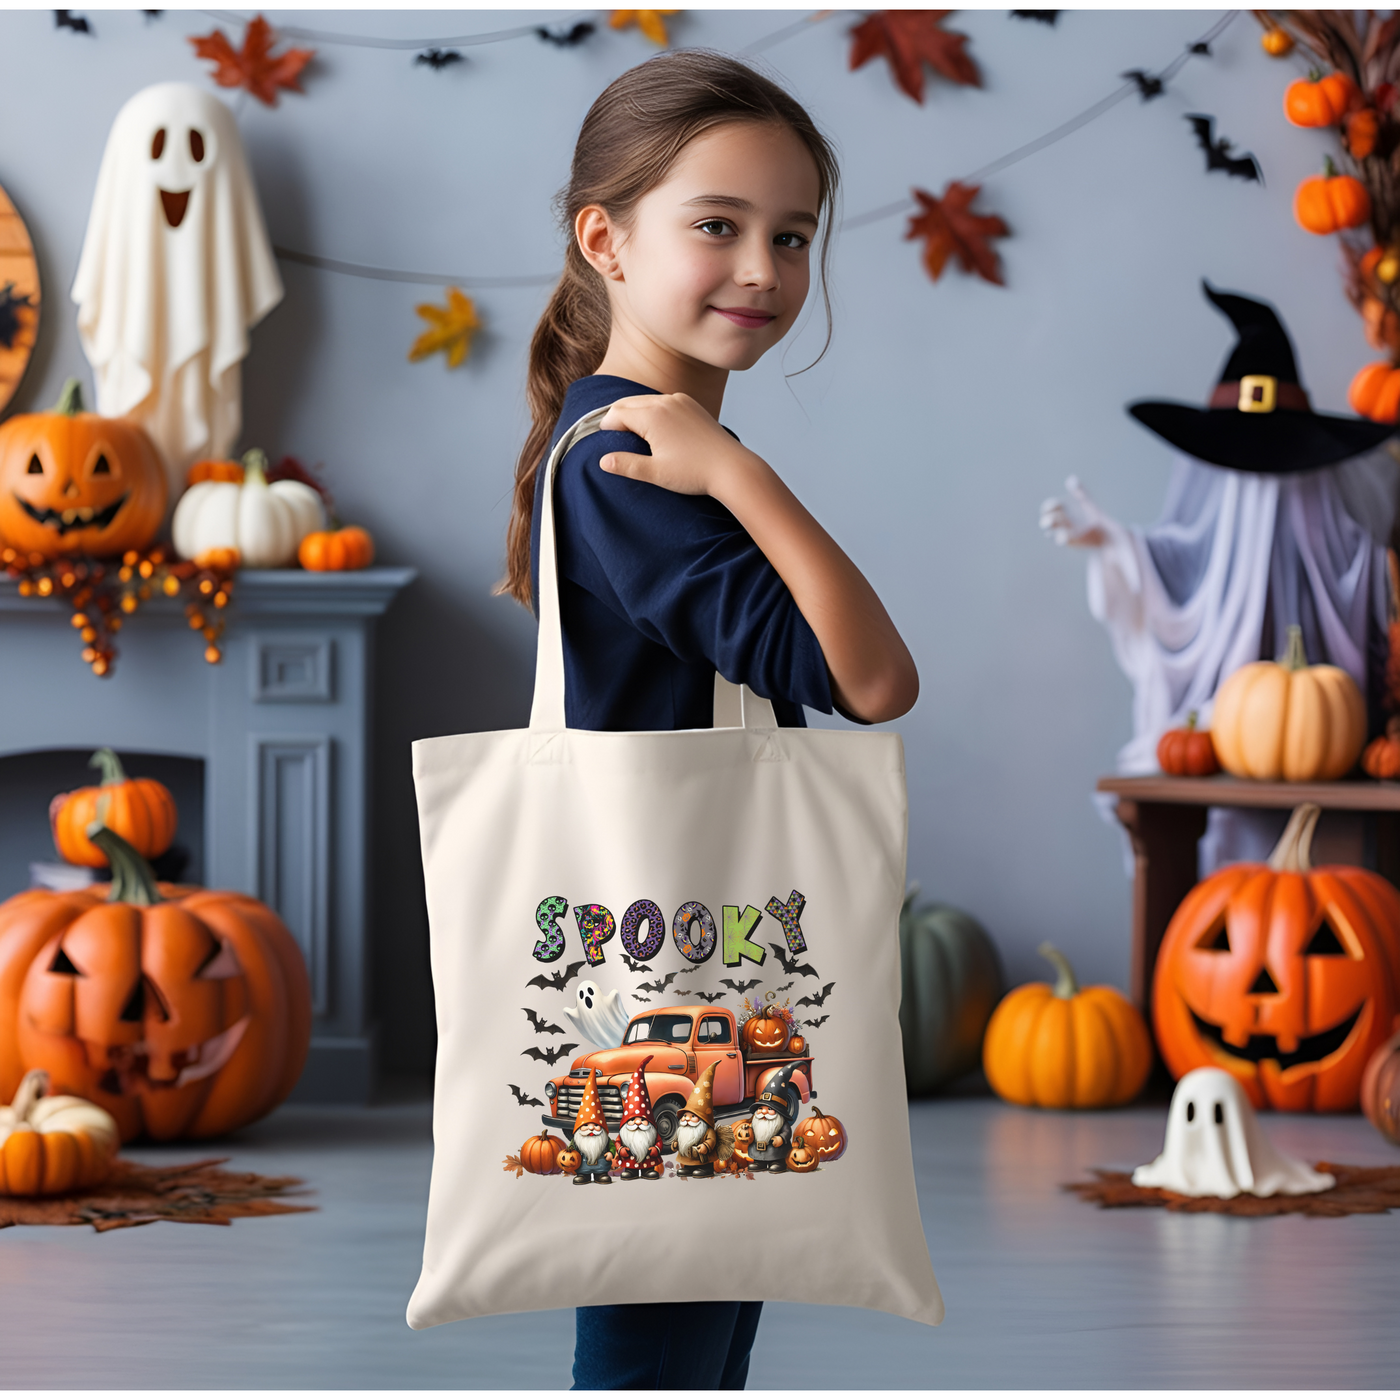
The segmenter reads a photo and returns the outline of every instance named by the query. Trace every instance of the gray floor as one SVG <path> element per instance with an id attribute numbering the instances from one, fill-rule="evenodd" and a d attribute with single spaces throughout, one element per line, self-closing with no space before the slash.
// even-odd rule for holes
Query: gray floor
<path id="1" fill-rule="evenodd" d="M 1160 1106 L 1110 1114 L 1053 1115 L 1015 1110 L 990 1100 L 965 1098 L 915 1105 L 912 1115 L 923 1218 L 949 1312 L 938 1330 L 855 1310 L 768 1306 L 758 1338 L 749 1385 L 771 1389 L 978 1387 L 1391 1387 L 1400 1371 L 1400 1331 L 1394 1322 L 1400 1266 L 1400 1216 L 1249 1220 L 1148 1211 L 1100 1212 L 1056 1190 L 1091 1165 L 1132 1166 L 1159 1151 L 1164 1115 Z M 430 1161 L 428 1106 L 411 1103 L 363 1110 L 286 1108 L 225 1144 L 235 1167 L 308 1177 L 322 1210 L 314 1214 L 238 1221 L 228 1228 L 161 1224 L 99 1236 L 80 1228 L 17 1228 L 0 1233 L 0 1316 L 4 1316 L 5 1388 L 316 1388 L 567 1387 L 572 1347 L 572 1315 L 555 1313 L 488 1319 L 412 1333 L 402 1316 L 416 1274 Z M 1361 1118 L 1272 1117 L 1267 1126 L 1280 1146 L 1306 1158 L 1380 1164 L 1400 1159 Z M 183 1147 L 132 1151 L 145 1160 L 190 1160 Z"/>

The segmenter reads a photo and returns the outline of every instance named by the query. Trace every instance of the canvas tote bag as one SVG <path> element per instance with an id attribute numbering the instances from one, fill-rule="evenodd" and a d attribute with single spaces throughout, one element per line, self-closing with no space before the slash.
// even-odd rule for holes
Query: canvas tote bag
<path id="1" fill-rule="evenodd" d="M 489 1314 L 589 1305 L 702 1300 L 773 1300 L 863 1306 L 937 1325 L 944 1311 L 920 1224 L 913 1175 L 901 1049 L 898 916 L 905 885 L 907 803 L 901 739 L 895 733 L 778 729 L 770 702 L 717 678 L 714 729 L 626 733 L 566 729 L 552 493 L 554 471 L 572 444 L 597 429 L 605 408 L 581 418 L 550 455 L 542 500 L 538 661 L 529 729 L 424 739 L 413 745 L 439 1033 L 433 1125 L 435 1145 L 422 1272 L 406 1314 L 414 1329 Z M 604 1123 L 614 1153 L 623 1109 L 671 1136 L 683 1122 L 710 1142 L 709 1150 L 585 1160 L 548 1173 L 579 1120 Z M 770 1126 L 764 1148 L 743 1124 Z"/>

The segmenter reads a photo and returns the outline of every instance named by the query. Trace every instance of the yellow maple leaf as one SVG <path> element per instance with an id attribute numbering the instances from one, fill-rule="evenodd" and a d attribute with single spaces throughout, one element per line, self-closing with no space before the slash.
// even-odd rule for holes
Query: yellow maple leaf
<path id="1" fill-rule="evenodd" d="M 462 364 L 469 354 L 472 335 L 482 325 L 472 301 L 456 286 L 446 291 L 447 303 L 445 307 L 423 302 L 415 308 L 418 315 L 429 323 L 429 327 L 414 342 L 408 354 L 410 361 L 416 362 L 438 352 L 445 352 L 449 368 L 454 368 Z"/>
<path id="2" fill-rule="evenodd" d="M 611 11 L 610 26 L 616 30 L 636 25 L 648 39 L 659 46 L 665 47 L 670 43 L 663 17 L 681 13 L 676 9 L 647 9 L 631 10 L 619 9 Z"/>

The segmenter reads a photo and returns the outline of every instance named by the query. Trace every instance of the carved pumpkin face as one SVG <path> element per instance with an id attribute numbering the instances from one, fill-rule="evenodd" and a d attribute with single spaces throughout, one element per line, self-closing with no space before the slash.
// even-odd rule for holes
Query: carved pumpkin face
<path id="1" fill-rule="evenodd" d="M 51 557 L 81 553 L 99 557 L 147 546 L 161 525 L 167 498 L 166 475 L 153 443 L 140 428 L 128 422 L 81 412 L 77 381 L 72 381 L 54 412 L 17 415 L 0 427 L 0 539 L 17 550 Z"/>
<path id="2" fill-rule="evenodd" d="M 801 1122 L 794 1132 L 794 1142 L 805 1145 L 822 1163 L 838 1160 L 846 1151 L 848 1140 L 845 1129 L 838 1119 L 828 1115 L 819 1114 L 814 1110 L 811 1116 Z"/>
<path id="3" fill-rule="evenodd" d="M 742 1035 L 745 1048 L 768 1053 L 785 1051 L 790 1037 L 790 1031 L 785 1021 L 779 1016 L 759 1013 L 744 1023 Z"/>
<path id="4" fill-rule="evenodd" d="M 560 1171 L 566 1174 L 572 1174 L 577 1172 L 582 1160 L 580 1152 L 571 1146 L 563 1149 L 556 1156 L 557 1165 Z"/>
<path id="5" fill-rule="evenodd" d="M 754 1138 L 753 1126 L 751 1120 L 745 1119 L 734 1125 L 733 1133 L 736 1148 L 746 1150 L 752 1145 Z"/>
<path id="6" fill-rule="evenodd" d="M 1297 812 L 1269 865 L 1243 864 L 1225 867 L 1197 886 L 1183 902 L 1168 928 L 1158 957 L 1153 990 L 1153 1019 L 1162 1056 L 1175 1078 L 1199 1067 L 1218 1067 L 1234 1074 L 1255 1106 L 1289 1110 L 1346 1111 L 1357 1107 L 1361 1078 L 1369 1056 L 1387 1037 L 1400 993 L 1400 893 L 1375 873 L 1343 865 L 1311 870 L 1306 859 L 1311 827 L 1299 835 Z"/>
<path id="7" fill-rule="evenodd" d="M 786 1164 L 789 1170 L 798 1173 L 806 1173 L 816 1170 L 820 1164 L 817 1154 L 805 1144 L 797 1143 L 791 1149 L 786 1160 Z"/>
<path id="8" fill-rule="evenodd" d="M 298 1079 L 309 1043 L 311 1008 L 305 969 L 292 937 L 270 909 L 243 895 L 161 886 L 162 901 L 151 905 L 107 901 L 105 886 L 64 894 L 31 890 L 0 905 L 0 1003 L 16 1009 L 0 1020 L 0 1096 L 7 1095 L 26 1068 L 47 1069 L 55 1093 L 78 1095 L 101 1106 L 117 1120 L 124 1141 L 144 1133 L 155 1139 L 217 1136 L 262 1116 L 285 1097 Z"/>

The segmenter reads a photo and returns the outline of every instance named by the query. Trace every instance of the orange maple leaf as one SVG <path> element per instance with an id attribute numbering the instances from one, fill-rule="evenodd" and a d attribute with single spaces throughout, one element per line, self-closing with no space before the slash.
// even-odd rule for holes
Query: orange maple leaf
<path id="1" fill-rule="evenodd" d="M 911 218 L 905 239 L 925 238 L 923 262 L 931 278 L 936 281 L 942 275 L 950 255 L 955 255 L 962 269 L 997 285 L 1004 285 L 998 256 L 988 240 L 1010 236 L 1009 227 L 999 216 L 974 214 L 970 209 L 980 192 L 980 186 L 970 186 L 954 181 L 949 183 L 939 199 L 918 188 L 912 191 L 923 211 Z"/>
<path id="2" fill-rule="evenodd" d="M 948 10 L 885 10 L 874 13 L 850 30 L 853 40 L 849 68 L 855 70 L 874 58 L 883 57 L 888 61 L 898 86 L 918 103 L 923 101 L 925 63 L 948 80 L 961 85 L 981 86 L 980 71 L 964 50 L 968 40 L 966 35 L 942 29 L 941 21 L 952 12 Z"/>
<path id="3" fill-rule="evenodd" d="M 668 46 L 669 38 L 663 17 L 676 15 L 681 11 L 674 9 L 644 9 L 636 10 L 618 9 L 611 12 L 609 24 L 614 29 L 621 29 L 635 24 L 652 42 L 662 47 Z"/>
<path id="4" fill-rule="evenodd" d="M 215 62 L 214 81 L 224 87 L 243 87 L 267 106 L 277 106 L 279 88 L 303 92 L 299 80 L 301 72 L 315 55 L 313 50 L 291 48 L 274 57 L 271 52 L 275 39 L 271 26 L 260 14 L 247 24 L 242 50 L 235 50 L 223 32 L 217 29 L 207 36 L 191 37 L 197 57 Z"/>

